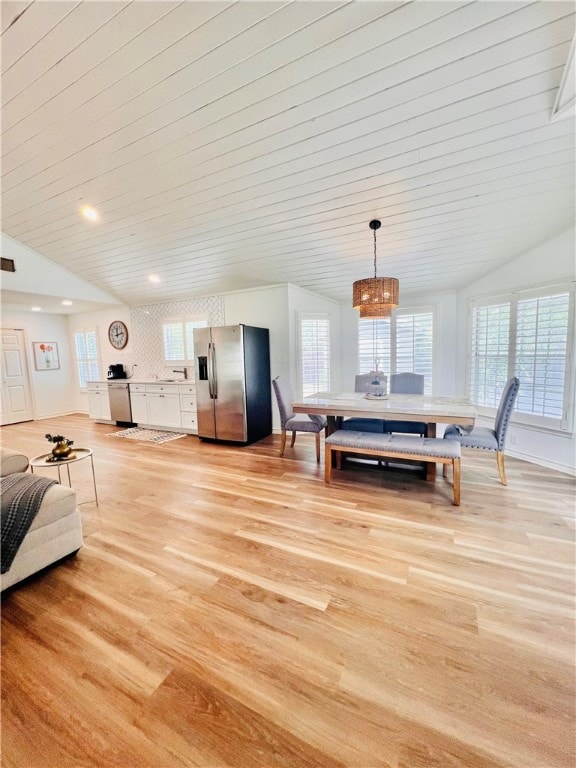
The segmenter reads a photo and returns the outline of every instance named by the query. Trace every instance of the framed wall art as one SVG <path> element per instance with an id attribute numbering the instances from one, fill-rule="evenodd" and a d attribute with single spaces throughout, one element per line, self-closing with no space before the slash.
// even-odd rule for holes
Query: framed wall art
<path id="1" fill-rule="evenodd" d="M 58 351 L 58 344 L 55 342 L 33 342 L 34 361 L 36 370 L 40 371 L 49 370 L 55 370 L 60 369 L 60 363 Z"/>

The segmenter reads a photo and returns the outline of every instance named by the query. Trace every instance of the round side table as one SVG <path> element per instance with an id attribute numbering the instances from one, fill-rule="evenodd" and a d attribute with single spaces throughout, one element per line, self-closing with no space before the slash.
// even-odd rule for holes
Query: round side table
<path id="1" fill-rule="evenodd" d="M 52 460 L 53 456 L 51 452 L 37 456 L 30 460 L 30 468 L 32 473 L 34 473 L 34 467 L 38 468 L 42 467 L 51 468 L 56 467 L 58 471 L 58 481 L 62 485 L 61 474 L 61 470 L 62 466 L 66 466 L 69 487 L 71 487 L 70 464 L 89 458 L 91 465 L 95 498 L 94 500 L 98 506 L 97 490 L 95 476 L 93 458 L 93 450 L 85 448 L 77 448 L 65 459 Z M 92 503 L 91 502 L 81 502 L 83 503 Z"/>

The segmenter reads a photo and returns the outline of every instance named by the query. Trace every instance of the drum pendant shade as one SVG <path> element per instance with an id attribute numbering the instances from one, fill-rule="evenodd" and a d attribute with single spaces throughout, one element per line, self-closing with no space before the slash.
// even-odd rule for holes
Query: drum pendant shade
<path id="1" fill-rule="evenodd" d="M 355 281 L 353 285 L 353 307 L 360 310 L 360 318 L 382 318 L 389 317 L 393 309 L 399 305 L 399 280 L 391 277 L 376 277 L 376 231 L 381 225 L 380 221 L 372 220 L 369 225 L 374 233 L 374 277 Z"/>

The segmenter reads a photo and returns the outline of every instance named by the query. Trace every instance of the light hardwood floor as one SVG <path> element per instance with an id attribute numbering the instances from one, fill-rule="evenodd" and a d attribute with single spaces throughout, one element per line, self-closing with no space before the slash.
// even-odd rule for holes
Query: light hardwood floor
<path id="1" fill-rule="evenodd" d="M 43 434 L 57 430 L 94 451 L 100 505 L 81 504 L 86 544 L 77 556 L 4 595 L 2 616 L 2 768 L 55 768 L 103 766 L 130 768 L 350 766 L 356 768 L 567 768 L 574 765 L 574 481 L 565 475 L 508 458 L 508 487 L 500 486 L 494 454 L 465 453 L 462 464 L 462 507 L 451 506 L 452 489 L 440 476 L 434 485 L 406 472 L 355 467 L 334 475 L 329 488 L 315 459 L 313 438 L 299 435 L 295 449 L 278 458 L 279 435 L 246 448 L 205 444 L 192 436 L 160 445 L 108 438 L 111 428 L 78 415 L 1 428 L 3 443 L 33 456 L 48 450 Z M 80 502 L 92 498 L 88 461 L 70 467 Z"/>

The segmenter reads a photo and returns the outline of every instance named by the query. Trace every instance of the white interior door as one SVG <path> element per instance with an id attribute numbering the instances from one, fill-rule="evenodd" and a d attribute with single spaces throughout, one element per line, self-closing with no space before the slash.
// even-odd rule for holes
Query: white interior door
<path id="1" fill-rule="evenodd" d="M 1 364 L 1 392 L 0 423 L 4 425 L 33 419 L 31 404 L 31 392 L 28 374 L 28 370 L 23 330 L 2 329 L 1 334 L 2 341 Z"/>

